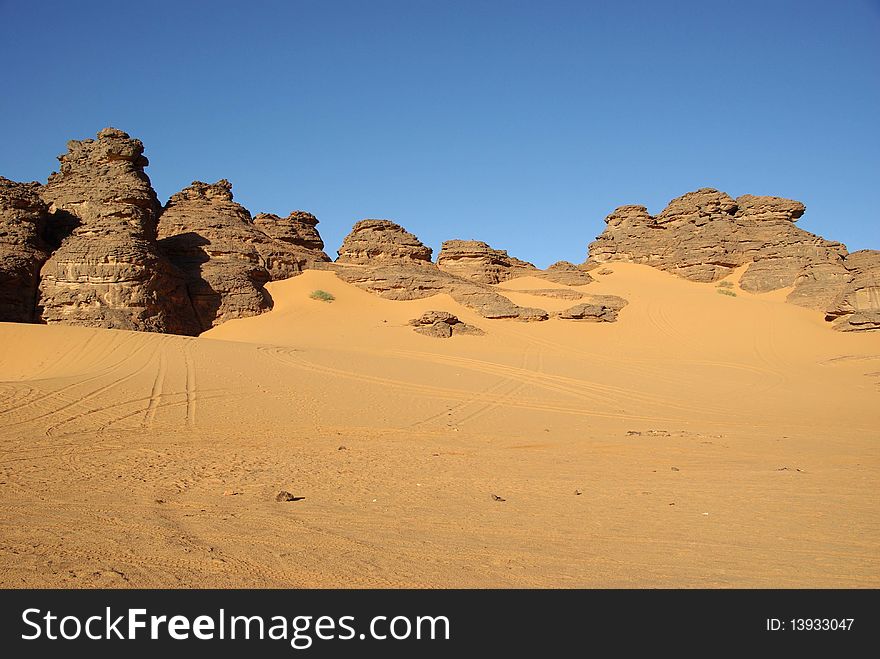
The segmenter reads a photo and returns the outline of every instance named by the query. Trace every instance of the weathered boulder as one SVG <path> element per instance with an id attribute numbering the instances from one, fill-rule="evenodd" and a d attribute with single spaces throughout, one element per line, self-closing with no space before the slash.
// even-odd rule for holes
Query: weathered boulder
<path id="1" fill-rule="evenodd" d="M 483 329 L 464 323 L 451 313 L 443 311 L 428 311 L 418 318 L 411 320 L 409 324 L 415 326 L 415 332 L 437 338 L 448 338 L 454 335 L 484 335 Z"/>
<path id="2" fill-rule="evenodd" d="M 51 253 L 43 238 L 48 217 L 48 206 L 39 197 L 39 183 L 18 183 L 0 176 L 0 322 L 34 322 L 40 269 Z"/>
<path id="3" fill-rule="evenodd" d="M 417 237 L 390 220 L 365 219 L 356 223 L 351 232 L 347 235 L 338 251 L 337 263 L 368 265 L 379 265 L 383 263 L 393 263 L 399 265 L 431 266 L 432 249 L 421 243 Z"/>
<path id="4" fill-rule="evenodd" d="M 611 295 L 590 295 L 587 302 L 581 303 L 557 313 L 556 317 L 569 320 L 580 320 L 596 322 L 616 322 L 619 311 L 625 307 L 628 303 L 624 298 Z"/>
<path id="5" fill-rule="evenodd" d="M 67 154 L 59 156 L 60 172 L 52 174 L 39 193 L 52 214 L 47 236 L 61 243 L 42 267 L 37 313 L 41 321 L 109 328 L 194 335 L 199 330 L 183 278 L 156 246 L 156 228 L 160 205 L 143 168 L 149 163 L 143 155 L 143 144 L 121 131 L 108 127 L 97 134 L 97 140 L 69 141 Z"/>
<path id="6" fill-rule="evenodd" d="M 710 282 L 724 278 L 740 265 L 750 264 L 741 279 L 740 286 L 745 290 L 758 293 L 793 286 L 806 267 L 826 266 L 833 272 L 841 273 L 846 250 L 842 244 L 826 240 L 795 227 L 794 222 L 805 212 L 801 202 L 781 198 L 744 195 L 735 200 L 726 194 L 713 189 L 704 188 L 675 199 L 656 217 L 650 215 L 644 206 L 621 206 L 606 218 L 607 228 L 589 248 L 589 260 L 594 263 L 625 261 L 648 264 L 695 281 Z M 796 296 L 801 304 L 822 309 L 823 300 L 812 297 L 807 290 Z"/>
<path id="7" fill-rule="evenodd" d="M 842 331 L 880 330 L 880 250 L 861 250 L 849 254 L 846 258 L 844 264 L 849 277 L 836 298 L 826 311 L 826 320 L 832 321 L 835 329 Z"/>

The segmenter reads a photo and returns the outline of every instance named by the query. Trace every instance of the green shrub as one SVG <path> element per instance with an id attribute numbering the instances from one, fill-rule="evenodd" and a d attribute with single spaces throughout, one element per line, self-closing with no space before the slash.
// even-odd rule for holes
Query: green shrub
<path id="1" fill-rule="evenodd" d="M 316 300 L 327 302 L 331 302 L 335 300 L 335 298 L 332 294 L 322 290 L 315 290 L 310 294 L 310 298 Z"/>
<path id="2" fill-rule="evenodd" d="M 719 294 L 728 295 L 726 296 L 736 297 L 737 293 L 731 290 L 724 288 L 717 288 L 716 290 Z"/>
<path id="3" fill-rule="evenodd" d="M 733 283 L 729 281 L 722 281 L 717 284 L 718 287 L 725 288 L 733 288 Z"/>

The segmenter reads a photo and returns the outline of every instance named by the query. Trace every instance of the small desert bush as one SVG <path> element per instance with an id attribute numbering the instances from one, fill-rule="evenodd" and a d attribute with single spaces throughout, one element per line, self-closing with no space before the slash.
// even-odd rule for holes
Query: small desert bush
<path id="1" fill-rule="evenodd" d="M 331 302 L 335 300 L 335 298 L 332 294 L 322 290 L 315 290 L 310 294 L 310 298 L 316 300 L 327 302 Z"/>
<path id="2" fill-rule="evenodd" d="M 733 288 L 733 283 L 729 281 L 722 281 L 717 284 L 718 287 L 723 288 Z"/>
<path id="3" fill-rule="evenodd" d="M 716 289 L 719 294 L 728 295 L 726 296 L 736 297 L 737 293 L 731 290 L 724 288 L 718 288 Z"/>

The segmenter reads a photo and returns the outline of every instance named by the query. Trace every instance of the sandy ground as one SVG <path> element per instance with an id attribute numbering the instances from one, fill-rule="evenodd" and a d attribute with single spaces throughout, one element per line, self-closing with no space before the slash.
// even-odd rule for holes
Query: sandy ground
<path id="1" fill-rule="evenodd" d="M 622 295 L 631 301 L 617 323 L 487 321 L 443 296 L 412 302 L 389 302 L 347 285 L 325 271 L 269 285 L 277 307 L 264 316 L 229 322 L 197 339 L 71 327 L 0 324 L 0 587 L 300 587 L 880 587 L 880 515 L 877 505 L 880 460 L 880 333 L 853 335 L 830 331 L 819 314 L 780 302 L 785 294 L 723 296 L 712 285 L 687 282 L 644 266 L 619 264 L 584 291 Z M 440 340 L 415 334 L 405 321 L 429 309 L 450 310 L 488 334 Z M 525 277 L 502 285 L 516 302 L 554 310 L 574 303 L 529 295 L 528 289 L 563 287 Z M 332 304 L 308 299 L 315 288 L 335 294 Z M 280 489 L 304 499 L 276 503 Z"/>

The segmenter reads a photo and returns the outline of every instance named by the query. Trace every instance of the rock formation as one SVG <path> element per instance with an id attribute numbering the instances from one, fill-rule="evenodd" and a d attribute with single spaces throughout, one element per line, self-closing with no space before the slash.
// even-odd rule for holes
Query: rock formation
<path id="1" fill-rule="evenodd" d="M 628 303 L 624 298 L 611 295 L 589 295 L 589 301 L 574 306 L 560 312 L 556 316 L 561 319 L 590 321 L 595 322 L 615 322 L 619 313 Z"/>
<path id="2" fill-rule="evenodd" d="M 513 318 L 521 320 L 546 320 L 548 313 L 539 309 L 519 307 L 488 285 L 462 278 L 442 270 L 430 261 L 431 249 L 423 245 L 418 238 L 398 225 L 387 220 L 365 220 L 355 224 L 351 232 L 343 241 L 334 270 L 340 278 L 386 299 L 401 300 L 418 299 L 446 292 L 460 303 L 474 309 L 485 318 Z"/>
<path id="3" fill-rule="evenodd" d="M 156 226 L 160 205 L 143 168 L 149 163 L 144 156 L 142 143 L 119 130 L 108 128 L 98 133 L 96 140 L 69 141 L 67 153 L 59 157 L 61 172 L 52 174 L 40 193 L 52 213 L 48 234 L 61 243 L 42 267 L 37 314 L 45 322 L 181 334 L 195 334 L 199 330 L 182 277 L 156 247 Z"/>
<path id="4" fill-rule="evenodd" d="M 571 286 L 585 285 L 590 283 L 594 280 L 587 270 L 588 266 L 584 265 L 579 266 L 567 261 L 559 261 L 552 264 L 544 271 L 540 271 L 535 276 L 545 279 L 554 283 Z"/>
<path id="5" fill-rule="evenodd" d="M 840 291 L 826 312 L 826 320 L 834 322 L 834 328 L 843 331 L 880 330 L 880 250 L 861 250 L 849 254 L 843 262 L 848 274 L 848 280 L 842 286 Z"/>
<path id="6" fill-rule="evenodd" d="M 415 332 L 437 338 L 448 338 L 454 335 L 483 335 L 484 333 L 482 329 L 464 323 L 451 313 L 443 311 L 427 311 L 419 318 L 411 320 L 409 324 L 415 326 Z"/>
<path id="7" fill-rule="evenodd" d="M 508 255 L 507 251 L 494 249 L 484 242 L 473 240 L 450 240 L 443 242 L 437 260 L 437 265 L 441 270 L 472 281 L 485 284 L 496 284 L 517 277 L 535 273 L 537 269 L 534 265 Z"/>
<path id="8" fill-rule="evenodd" d="M 760 293 L 794 285 L 805 268 L 817 268 L 816 276 L 825 282 L 843 274 L 842 262 L 847 250 L 842 244 L 826 240 L 795 227 L 794 223 L 805 211 L 800 202 L 774 197 L 742 196 L 735 200 L 722 192 L 706 188 L 675 198 L 658 216 L 650 216 L 644 206 L 621 206 L 606 218 L 607 230 L 589 247 L 589 260 L 594 263 L 625 261 L 648 264 L 694 281 L 711 282 L 723 278 L 741 265 L 750 264 L 741 279 L 740 286 L 746 291 Z M 795 296 L 799 304 L 823 309 L 825 300 L 805 292 Z"/>
<path id="9" fill-rule="evenodd" d="M 295 276 L 304 270 L 317 268 L 322 263 L 329 263 L 330 259 L 324 251 L 324 244 L 316 227 L 318 221 L 315 216 L 304 211 L 294 211 L 284 218 L 268 213 L 261 213 L 255 216 L 253 220 L 255 226 L 272 240 L 262 240 L 256 243 L 257 248 L 264 260 L 264 264 L 273 281 Z"/>
<path id="10" fill-rule="evenodd" d="M 39 197 L 40 184 L 36 183 L 19 183 L 0 177 L 0 322 L 34 322 L 40 268 L 50 255 L 50 248 L 43 240 L 48 214 L 48 207 Z"/>
<path id="11" fill-rule="evenodd" d="M 162 214 L 159 226 L 160 245 L 186 277 L 188 291 L 203 331 L 230 319 L 256 315 L 271 307 L 271 301 L 263 286 L 269 281 L 295 276 L 316 263 L 330 260 L 322 251 L 323 243 L 315 227 L 319 221 L 311 215 L 297 210 L 286 218 L 264 213 L 253 220 L 248 210 L 233 200 L 232 185 L 225 179 L 213 184 L 198 181 L 171 197 Z"/>
<path id="12" fill-rule="evenodd" d="M 431 266 L 432 249 L 419 242 L 418 238 L 390 220 L 366 219 L 356 223 L 344 240 L 338 251 L 337 263 L 375 266 L 387 263 L 397 265 Z"/>
<path id="13" fill-rule="evenodd" d="M 272 305 L 263 286 L 271 279 L 255 243 L 266 237 L 253 224 L 248 210 L 234 201 L 229 181 L 221 180 L 213 185 L 197 181 L 170 198 L 162 215 L 159 229 L 160 245 L 171 260 L 185 274 L 188 291 L 203 331 L 230 319 L 258 315 Z"/>

